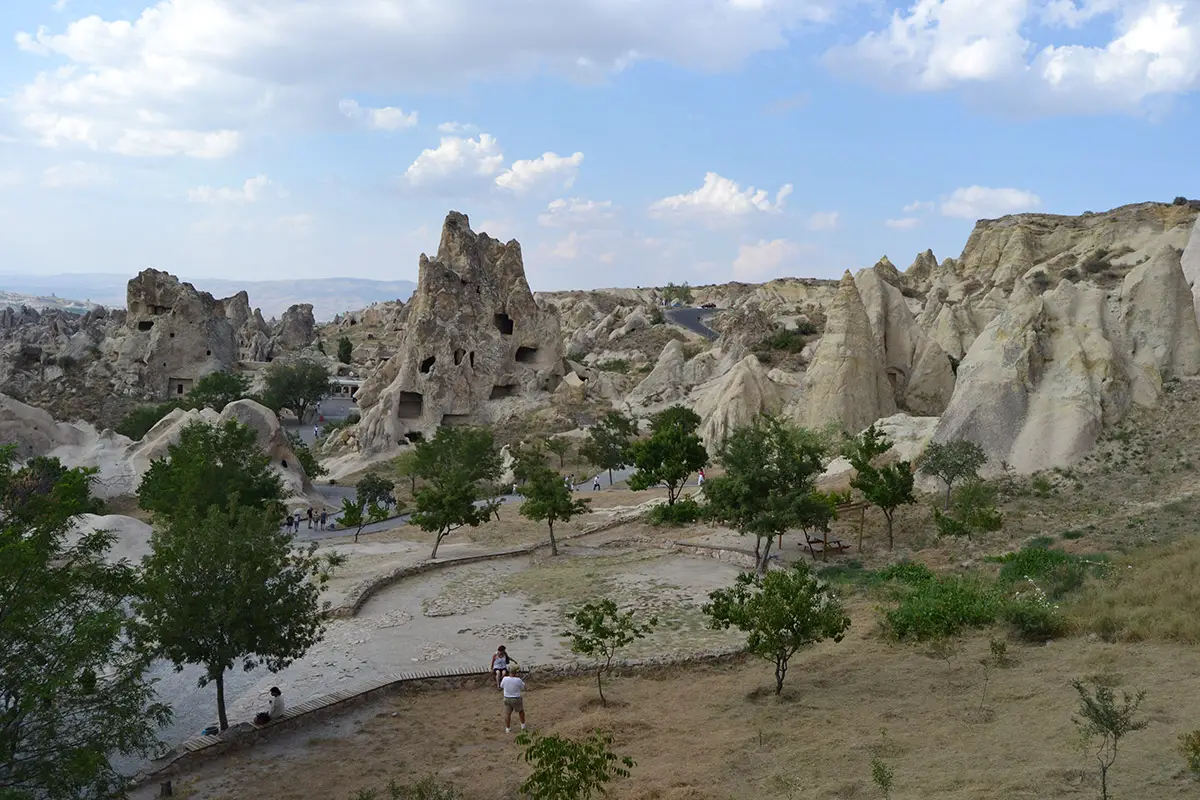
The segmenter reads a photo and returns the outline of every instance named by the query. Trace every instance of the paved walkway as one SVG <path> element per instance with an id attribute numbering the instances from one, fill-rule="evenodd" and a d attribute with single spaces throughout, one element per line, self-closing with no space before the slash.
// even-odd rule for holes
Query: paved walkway
<path id="1" fill-rule="evenodd" d="M 719 333 L 704 324 L 702 320 L 707 316 L 716 313 L 717 309 L 687 308 L 666 308 L 663 315 L 672 322 L 702 336 L 711 341 L 719 338 Z"/>

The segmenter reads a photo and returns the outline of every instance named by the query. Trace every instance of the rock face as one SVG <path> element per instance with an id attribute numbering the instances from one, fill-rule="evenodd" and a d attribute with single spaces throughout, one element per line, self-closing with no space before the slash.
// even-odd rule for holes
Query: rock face
<path id="1" fill-rule="evenodd" d="M 857 433 L 878 419 L 895 413 L 894 392 L 886 376 L 881 349 L 876 340 L 868 314 L 852 275 L 847 271 L 841 281 L 838 292 L 828 310 L 826 327 L 806 376 L 800 423 L 813 429 L 834 423 L 848 432 Z"/>
<path id="2" fill-rule="evenodd" d="M 275 346 L 283 350 L 292 351 L 302 350 L 312 344 L 315 338 L 315 321 L 312 304 L 294 304 L 285 311 L 280 320 L 274 339 Z"/>
<path id="3" fill-rule="evenodd" d="M 1054 290 L 1039 294 L 1029 279 L 1018 279 L 1008 306 L 975 340 L 958 370 L 958 385 L 934 437 L 939 442 L 963 437 L 978 442 L 995 465 L 1006 461 L 1021 473 L 1070 464 L 1091 451 L 1104 425 L 1120 422 L 1133 402 L 1148 405 L 1158 401 L 1164 379 L 1200 374 L 1200 337 L 1193 301 L 1182 272 L 1179 250 L 1166 248 L 1126 277 L 1119 303 L 1115 308 L 1100 287 L 1063 281 Z"/>
<path id="4" fill-rule="evenodd" d="M 766 371 L 754 355 L 748 355 L 725 374 L 697 389 L 693 408 L 702 420 L 700 432 L 710 451 L 721 444 L 734 429 L 750 424 L 761 413 L 776 413 L 781 405 L 781 393 L 777 385 L 770 380 Z"/>
<path id="5" fill-rule="evenodd" d="M 418 286 L 406 309 L 406 318 L 395 356 L 359 390 L 358 401 L 363 416 L 354 434 L 360 448 L 371 451 L 392 447 L 419 436 L 431 437 L 439 425 L 489 421 L 488 405 L 514 395 L 531 395 L 556 389 L 564 374 L 563 343 L 557 313 L 539 308 L 526 282 L 520 246 L 515 240 L 505 244 L 470 230 L 467 216 L 451 211 L 445 221 L 436 258 L 420 257 Z"/>

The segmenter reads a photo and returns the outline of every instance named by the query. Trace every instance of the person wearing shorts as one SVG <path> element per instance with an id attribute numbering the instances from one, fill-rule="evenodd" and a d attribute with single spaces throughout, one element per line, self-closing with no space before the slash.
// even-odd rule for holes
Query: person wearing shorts
<path id="1" fill-rule="evenodd" d="M 511 660 L 504 645 L 500 645 L 493 657 L 491 663 L 491 667 L 497 687 L 500 688 L 502 679 L 505 677 Z"/>
<path id="2" fill-rule="evenodd" d="M 526 730 L 526 718 L 522 695 L 525 688 L 525 682 L 519 678 L 515 677 L 516 667 L 511 665 L 507 671 L 507 675 L 501 681 L 505 711 L 505 733 L 511 732 L 511 718 L 514 711 L 518 713 L 522 730 Z"/>

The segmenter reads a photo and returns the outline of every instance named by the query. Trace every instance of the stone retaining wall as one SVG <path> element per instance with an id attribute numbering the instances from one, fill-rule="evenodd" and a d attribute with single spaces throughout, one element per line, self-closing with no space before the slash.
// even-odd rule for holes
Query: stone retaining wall
<path id="1" fill-rule="evenodd" d="M 289 709 L 280 720 L 261 727 L 245 724 L 230 729 L 220 736 L 203 736 L 185 742 L 168 755 L 156 761 L 150 770 L 138 774 L 134 786 L 171 779 L 209 760 L 248 748 L 271 737 L 330 717 L 351 708 L 385 696 L 433 691 L 450 691 L 491 685 L 494 678 L 489 671 L 444 669 L 399 673 L 365 683 L 353 689 L 331 693 Z M 739 646 L 674 658 L 666 657 L 626 660 L 614 663 L 613 668 L 617 673 L 650 674 L 688 666 L 738 662 L 744 657 L 744 648 Z M 591 662 L 576 662 L 566 665 L 529 668 L 526 673 L 541 684 L 595 673 L 596 665 Z"/>

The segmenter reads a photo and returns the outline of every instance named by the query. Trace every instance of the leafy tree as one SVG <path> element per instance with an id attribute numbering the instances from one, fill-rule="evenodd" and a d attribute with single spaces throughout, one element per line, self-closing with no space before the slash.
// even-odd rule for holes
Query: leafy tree
<path id="1" fill-rule="evenodd" d="M 571 447 L 571 442 L 564 437 L 550 437 L 545 444 L 546 449 L 558 457 L 560 468 L 565 468 L 566 457 L 570 451 Z"/>
<path id="2" fill-rule="evenodd" d="M 76 517 L 93 507 L 89 486 L 93 471 L 61 468 L 56 459 L 44 459 L 14 470 L 15 447 L 0 447 L 0 796 L 14 800 L 100 798 L 117 796 L 124 782 L 108 761 L 113 753 L 151 755 L 157 745 L 156 730 L 171 719 L 168 707 L 154 702 L 152 686 L 145 678 L 147 663 L 127 635 L 132 620 L 125 598 L 137 590 L 138 574 L 127 562 L 107 563 L 115 535 L 102 531 L 73 536 Z"/>
<path id="3" fill-rule="evenodd" d="M 661 291 L 661 297 L 669 303 L 677 301 L 682 305 L 689 305 L 693 303 L 693 297 L 691 289 L 686 281 L 679 286 L 670 281 Z"/>
<path id="4" fill-rule="evenodd" d="M 894 515 L 898 506 L 915 503 L 914 488 L 914 477 L 910 462 L 901 461 L 879 467 L 873 466 L 873 459 L 891 449 L 892 445 L 885 435 L 872 425 L 859 436 L 848 441 L 844 450 L 845 455 L 857 473 L 850 483 L 852 487 L 862 492 L 867 502 L 880 508 L 887 522 L 889 549 L 894 548 Z"/>
<path id="5" fill-rule="evenodd" d="M 554 535 L 554 522 L 569 522 L 573 517 L 591 512 L 588 499 L 575 499 L 572 491 L 553 470 L 540 463 L 526 469 L 525 474 L 526 482 L 517 492 L 525 498 L 520 509 L 520 514 L 534 522 L 545 521 L 548 525 L 552 555 L 558 555 L 557 545 Z"/>
<path id="6" fill-rule="evenodd" d="M 200 379 L 185 398 L 186 405 L 191 408 L 211 408 L 218 412 L 222 412 L 228 404 L 247 397 L 250 393 L 250 382 L 244 375 L 232 372 L 214 372 Z"/>
<path id="7" fill-rule="evenodd" d="M 168 446 L 168 458 L 154 461 L 144 476 L 138 489 L 139 506 L 164 520 L 204 516 L 212 505 L 225 510 L 232 495 L 237 494 L 244 505 L 261 509 L 282 497 L 282 484 L 278 475 L 271 469 L 269 456 L 260 449 L 254 429 L 233 420 L 229 420 L 221 425 L 210 425 L 202 421 L 191 423 L 182 430 L 178 442 Z"/>
<path id="8" fill-rule="evenodd" d="M 321 639 L 326 624 L 323 613 L 330 603 L 318 600 L 331 568 L 342 562 L 341 556 L 316 556 L 316 542 L 305 550 L 293 550 L 291 537 L 279 529 L 279 505 L 258 508 L 241 505 L 235 492 L 224 509 L 212 505 L 198 515 L 174 518 L 151 534 L 151 554 L 143 560 L 144 586 L 133 606 L 143 621 L 142 637 L 158 655 L 172 662 L 179 671 L 186 663 L 204 666 L 199 685 L 215 682 L 219 726 L 227 729 L 223 676 L 238 663 L 248 672 L 261 664 L 273 673 L 285 668 Z"/>
<path id="9" fill-rule="evenodd" d="M 834 590 L 811 575 L 806 562 L 793 563 L 790 569 L 769 572 L 764 575 L 745 573 L 739 574 L 734 587 L 713 591 L 701 611 L 709 616 L 714 629 L 738 628 L 748 634 L 747 648 L 750 652 L 775 663 L 776 695 L 781 693 L 790 658 L 801 648 L 831 638 L 836 642 L 841 641 L 850 623 Z"/>
<path id="10" fill-rule="evenodd" d="M 346 529 L 355 528 L 354 542 L 357 543 L 362 529 L 369 521 L 365 511 L 365 504 L 361 499 L 353 500 L 346 496 L 342 500 L 342 507 L 338 522 Z"/>
<path id="11" fill-rule="evenodd" d="M 588 738 L 576 740 L 556 734 L 544 735 L 535 731 L 522 733 L 515 741 L 525 749 L 523 759 L 534 766 L 533 772 L 520 787 L 522 794 L 532 800 L 589 800 L 594 796 L 607 794 L 606 785 L 616 778 L 627 778 L 636 763 L 629 757 L 616 756 L 611 750 L 612 736 L 595 730 Z"/>
<path id="12" fill-rule="evenodd" d="M 394 494 L 395 486 L 393 482 L 375 472 L 370 472 L 360 479 L 355 488 L 357 497 L 366 505 L 386 506 Z"/>
<path id="13" fill-rule="evenodd" d="M 1118 705 L 1113 688 L 1093 682 L 1093 688 L 1089 688 L 1084 682 L 1076 680 L 1071 683 L 1079 695 L 1080 703 L 1078 715 L 1072 719 L 1080 733 L 1082 743 L 1085 747 L 1099 737 L 1100 743 L 1095 754 L 1101 774 L 1102 800 L 1108 800 L 1108 773 L 1117 756 L 1119 742 L 1130 733 L 1140 731 L 1147 727 L 1149 721 L 1135 717 L 1146 694 L 1142 690 L 1133 695 L 1122 691 L 1122 701 Z"/>
<path id="14" fill-rule="evenodd" d="M 939 478 L 946 484 L 945 509 L 949 510 L 951 499 L 951 493 L 954 483 L 961 480 L 973 480 L 978 478 L 978 471 L 987 463 L 987 457 L 982 447 L 973 441 L 959 439 L 944 443 L 930 443 L 918 462 L 920 470 L 926 474 Z"/>
<path id="15" fill-rule="evenodd" d="M 288 430 L 287 438 L 297 460 L 301 465 L 306 475 L 311 479 L 315 479 L 328 473 L 327 469 L 322 465 L 305 442 L 294 432 Z"/>
<path id="16" fill-rule="evenodd" d="M 277 412 L 283 409 L 290 409 L 302 423 L 307 410 L 329 392 L 330 372 L 326 364 L 307 358 L 290 363 L 272 362 L 265 371 L 265 387 L 263 403 Z"/>
<path id="17" fill-rule="evenodd" d="M 704 484 L 710 517 L 743 533 L 756 536 L 756 557 L 759 572 L 766 572 L 772 540 L 794 527 L 823 529 L 834 516 L 834 507 L 827 497 L 815 491 L 815 481 L 824 469 L 827 451 L 822 441 L 810 432 L 787 425 L 775 417 L 763 416 L 750 425 L 733 430 L 716 457 L 725 468 L 725 476 L 711 478 Z"/>
<path id="18" fill-rule="evenodd" d="M 696 433 L 701 421 L 698 415 L 692 410 L 675 405 L 651 417 L 650 437 L 630 444 L 628 460 L 637 470 L 629 477 L 628 486 L 636 491 L 663 484 L 668 488 L 668 505 L 674 505 L 691 474 L 704 467 L 708 460 L 708 455 L 700 438 Z"/>
<path id="19" fill-rule="evenodd" d="M 124 416 L 113 429 L 118 433 L 136 441 L 141 439 L 160 421 L 169 413 L 180 406 L 173 401 L 155 405 L 139 406 Z"/>
<path id="20" fill-rule="evenodd" d="M 415 449 L 407 449 L 398 456 L 392 462 L 398 477 L 402 480 L 410 480 L 411 492 L 415 496 L 416 490 L 416 484 L 418 476 L 417 469 L 417 455 Z"/>
<path id="21" fill-rule="evenodd" d="M 425 484 L 414 496 L 414 511 L 408 522 L 436 535 L 430 558 L 436 558 L 439 545 L 448 534 L 464 526 L 476 527 L 489 519 L 492 510 L 487 504 L 480 505 L 479 501 L 485 499 L 481 483 L 498 479 L 501 469 L 501 461 L 491 431 L 481 428 L 462 426 L 441 426 L 433 439 L 416 443 L 417 474 Z"/>
<path id="22" fill-rule="evenodd" d="M 637 422 L 616 411 L 610 411 L 600 420 L 588 429 L 587 436 L 580 450 L 580 455 L 598 469 L 609 471 L 610 487 L 613 483 L 613 470 L 623 469 L 627 464 L 627 454 L 632 438 L 637 432 Z"/>
<path id="23" fill-rule="evenodd" d="M 954 490 L 950 511 L 943 513 L 941 509 L 934 508 L 934 519 L 939 535 L 971 538 L 974 533 L 998 531 L 1003 525 L 1003 516 L 996 506 L 996 488 L 980 480 L 971 480 Z"/>
<path id="24" fill-rule="evenodd" d="M 337 355 L 338 361 L 344 364 L 349 364 L 352 360 L 353 344 L 347 336 L 341 336 L 337 343 Z"/>
<path id="25" fill-rule="evenodd" d="M 607 707 L 602 685 L 602 676 L 611 670 L 613 658 L 620 649 L 638 640 L 645 638 L 658 624 L 657 617 L 652 616 L 644 623 L 638 622 L 634 611 L 620 612 L 614 601 L 606 599 L 596 603 L 587 603 L 566 616 L 573 626 L 560 635 L 570 639 L 572 652 L 597 659 L 597 684 L 602 704 Z"/>

